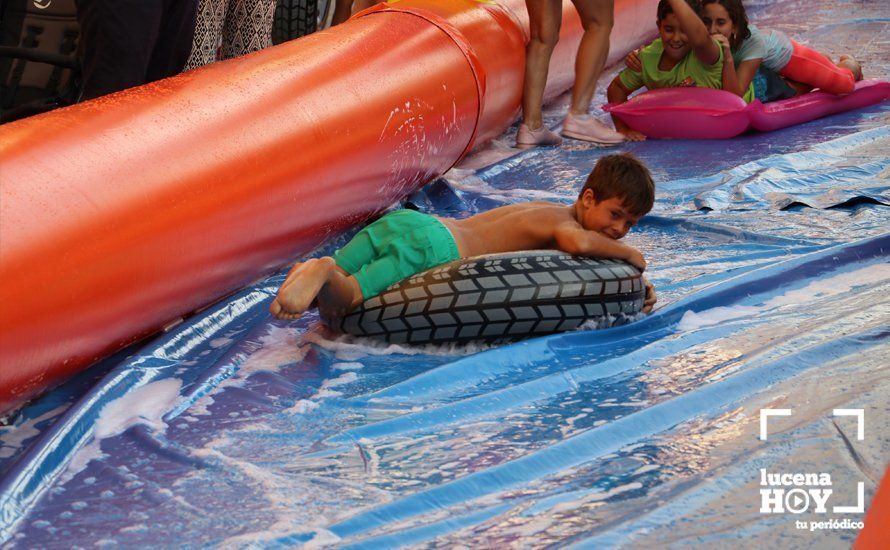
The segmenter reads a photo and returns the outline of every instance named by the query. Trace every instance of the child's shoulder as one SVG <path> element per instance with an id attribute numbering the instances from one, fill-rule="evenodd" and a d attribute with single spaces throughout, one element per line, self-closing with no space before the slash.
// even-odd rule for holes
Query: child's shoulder
<path id="1" fill-rule="evenodd" d="M 662 39 L 658 38 L 642 48 L 639 55 L 641 64 L 644 68 L 644 70 L 656 67 L 660 61 L 664 50 Z"/>
<path id="2" fill-rule="evenodd" d="M 662 42 L 661 38 L 657 38 L 651 42 L 647 45 L 642 48 L 640 52 L 641 57 L 648 55 L 656 55 L 660 57 L 664 50 L 663 42 Z"/>

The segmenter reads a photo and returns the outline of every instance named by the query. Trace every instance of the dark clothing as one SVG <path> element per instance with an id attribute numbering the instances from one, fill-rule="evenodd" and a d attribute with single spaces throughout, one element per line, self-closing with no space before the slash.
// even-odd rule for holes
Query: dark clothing
<path id="1" fill-rule="evenodd" d="M 793 97 L 798 93 L 778 73 L 766 68 L 761 64 L 753 80 L 755 93 L 755 97 L 763 103 L 786 99 Z"/>
<path id="2" fill-rule="evenodd" d="M 77 0 L 77 16 L 81 31 L 79 54 L 81 60 L 83 82 L 81 100 L 85 100 L 178 74 L 183 69 L 191 51 L 198 0 Z"/>

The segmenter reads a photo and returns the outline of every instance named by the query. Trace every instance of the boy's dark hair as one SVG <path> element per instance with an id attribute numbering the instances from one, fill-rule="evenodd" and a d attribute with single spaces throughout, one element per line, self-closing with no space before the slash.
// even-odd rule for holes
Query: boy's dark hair
<path id="1" fill-rule="evenodd" d="M 746 39 L 750 38 L 751 33 L 745 8 L 740 0 L 702 0 L 701 4 L 702 8 L 709 4 L 716 3 L 721 5 L 727 12 L 732 22 L 736 26 L 737 32 L 730 38 L 730 45 L 732 50 L 737 50 Z"/>
<path id="2" fill-rule="evenodd" d="M 659 0 L 657 7 L 657 21 L 660 22 L 669 14 L 673 13 L 673 10 L 669 1 L 670 0 Z M 698 0 L 686 0 L 696 13 L 701 13 L 701 2 Z"/>
<path id="3" fill-rule="evenodd" d="M 600 158 L 592 170 L 579 194 L 579 199 L 587 189 L 592 190 L 596 203 L 615 197 L 621 198 L 626 209 L 635 216 L 642 216 L 650 211 L 654 203 L 655 185 L 650 173 L 646 166 L 630 153 L 608 155 Z"/>

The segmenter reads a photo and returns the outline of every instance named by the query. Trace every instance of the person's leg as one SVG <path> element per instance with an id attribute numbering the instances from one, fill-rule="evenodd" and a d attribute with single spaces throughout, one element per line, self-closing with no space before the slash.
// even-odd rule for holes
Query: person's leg
<path id="1" fill-rule="evenodd" d="M 360 303 L 362 299 L 361 290 L 355 278 L 337 266 L 335 261 L 331 256 L 308 260 L 296 266 L 289 277 L 289 282 L 280 288 L 277 296 L 270 306 L 270 311 L 276 318 L 291 320 L 299 318 L 313 303 L 317 299 L 319 308 L 324 316 L 341 316 Z"/>
<path id="2" fill-rule="evenodd" d="M 153 47 L 156 41 L 163 15 L 163 0 L 76 0 L 77 17 L 81 32 L 79 52 L 82 68 L 82 78 L 81 101 L 90 99 L 145 83 Z"/>
<path id="3" fill-rule="evenodd" d="M 853 72 L 848 68 L 836 66 L 829 58 L 817 51 L 792 40 L 793 51 L 790 61 L 779 72 L 782 76 L 795 81 L 813 86 L 829 93 L 838 95 L 852 92 L 855 86 L 855 80 Z"/>
<path id="4" fill-rule="evenodd" d="M 166 0 L 164 14 L 157 37 L 151 42 L 152 54 L 146 75 L 146 82 L 150 82 L 179 74 L 185 67 L 192 49 L 195 30 L 198 5 L 198 0 Z"/>
<path id="5" fill-rule="evenodd" d="M 334 290 L 328 300 L 337 303 L 336 296 L 340 293 L 347 293 L 342 280 L 363 267 L 373 262 L 379 255 L 371 235 L 377 221 L 357 233 L 351 240 L 334 253 L 333 260 L 337 268 L 331 278 Z M 306 285 L 310 278 L 319 275 L 317 261 L 312 259 L 305 262 L 299 262 L 295 264 L 286 277 L 279 290 L 278 296 L 270 306 L 270 312 L 277 317 L 284 319 L 292 319 L 298 317 L 301 312 L 312 307 L 312 299 L 304 305 L 301 290 L 289 288 L 294 285 Z M 356 281 L 348 285 L 357 289 L 359 297 L 362 293 Z M 312 274 L 305 271 L 312 266 Z M 321 290 L 315 290 L 316 295 Z"/>
<path id="6" fill-rule="evenodd" d="M 588 113 L 590 103 L 594 94 L 596 85 L 606 61 L 609 50 L 609 40 L 613 22 L 614 0 L 572 0 L 580 16 L 584 32 L 579 47 L 575 67 L 575 80 L 572 93 L 571 113 L 581 115 Z"/>
<path id="7" fill-rule="evenodd" d="M 275 0 L 232 0 L 229 4 L 223 28 L 220 59 L 229 59 L 239 57 L 272 46 L 271 35 L 274 17 L 275 5 Z"/>
<path id="8" fill-rule="evenodd" d="M 344 316 L 360 304 L 364 299 L 361 288 L 356 278 L 341 268 L 335 267 L 330 276 L 327 283 L 321 289 L 317 297 L 318 310 L 325 319 L 332 319 Z"/>
<path id="9" fill-rule="evenodd" d="M 527 0 L 526 5 L 528 10 L 530 22 L 530 40 L 526 49 L 526 60 L 522 104 L 524 122 L 529 129 L 534 130 L 541 127 L 543 123 L 542 104 L 548 73 L 550 60 L 554 49 L 559 39 L 559 32 L 561 24 L 562 4 L 560 0 Z"/>
<path id="10" fill-rule="evenodd" d="M 331 25 L 334 26 L 344 22 L 351 16 L 353 0 L 336 0 L 334 12 L 332 17 L 332 21 Z"/>
<path id="11" fill-rule="evenodd" d="M 245 52 L 245 44 L 239 28 L 239 20 L 244 10 L 244 4 L 246 0 L 227 0 L 228 5 L 223 24 L 219 59 L 224 60 L 238 57 Z"/>
<path id="12" fill-rule="evenodd" d="M 227 0 L 200 0 L 196 19 L 192 50 L 184 70 L 190 70 L 216 61 L 221 41 L 222 28 L 226 10 Z"/>
<path id="13" fill-rule="evenodd" d="M 576 72 L 571 106 L 564 122 L 562 132 L 564 136 L 608 146 L 623 142 L 624 136 L 604 124 L 588 112 L 596 85 L 608 55 L 609 39 L 613 22 L 614 0 L 572 0 L 580 16 L 585 31 L 580 44 L 575 67 Z"/>

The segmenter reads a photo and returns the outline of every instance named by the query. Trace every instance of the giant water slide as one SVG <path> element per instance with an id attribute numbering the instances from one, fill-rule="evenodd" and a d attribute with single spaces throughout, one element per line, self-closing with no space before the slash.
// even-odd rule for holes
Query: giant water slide
<path id="1" fill-rule="evenodd" d="M 529 22 L 523 1 L 405 0 L 366 11 L 350 23 L 252 55 L 0 127 L 0 170 L 2 174 L 0 276 L 0 412 L 7 412 L 105 356 L 234 291 L 386 207 L 452 167 L 473 147 L 501 134 L 518 116 Z M 618 1 L 612 44 L 612 61 L 651 34 L 652 0 Z M 547 92 L 551 98 L 572 84 L 574 56 L 583 30 L 571 4 L 566 2 L 560 43 L 554 55 Z"/>
<path id="2" fill-rule="evenodd" d="M 623 145 L 651 167 L 658 186 L 655 209 L 625 238 L 644 253 L 660 298 L 655 314 L 622 326 L 550 336 L 508 345 L 399 347 L 331 333 L 313 313 L 293 323 L 271 319 L 266 309 L 285 272 L 260 277 L 153 338 L 90 367 L 22 408 L 0 430 L 0 531 L 7 546 L 16 547 L 130 546 L 247 547 L 496 547 L 549 545 L 588 548 L 637 547 L 886 547 L 887 533 L 890 367 L 888 363 L 890 151 L 890 106 L 885 103 L 766 134 L 744 135 L 725 141 L 657 140 Z M 410 194 L 406 202 L 433 215 L 465 216 L 504 204 L 543 198 L 569 203 L 595 160 L 609 152 L 578 141 L 521 152 L 510 148 L 516 127 L 503 122 L 504 132 L 482 149 L 480 140 L 458 164 Z M 855 52 L 870 78 L 890 78 L 890 13 L 885 2 L 747 1 L 751 17 L 763 28 L 777 28 L 831 55 Z M 826 512 L 761 511 L 761 503 L 763 474 L 829 474 L 832 492 Z M 305 257 L 332 252 L 361 225 L 328 236 Z M 545 123 L 556 128 L 566 110 L 565 94 L 545 110 Z M 770 417 L 767 439 L 759 438 L 761 409 L 790 409 L 791 415 Z M 604 74 L 594 105 L 604 104 L 603 89 L 616 70 Z M 834 413 L 862 409 L 862 438 L 855 415 Z M 248 156 L 254 138 L 236 144 Z M 869 512 L 834 512 L 859 505 Z M 364 97 L 375 91 L 365 86 L 354 94 Z M 198 100 L 191 110 L 211 109 Z"/>

